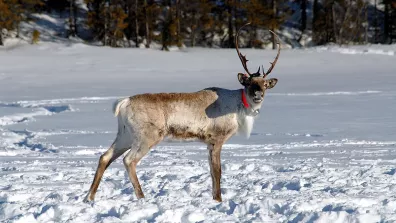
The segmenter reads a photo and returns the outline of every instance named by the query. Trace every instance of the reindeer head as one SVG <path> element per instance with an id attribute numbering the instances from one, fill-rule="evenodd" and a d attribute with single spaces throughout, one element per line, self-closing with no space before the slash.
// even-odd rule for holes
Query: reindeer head
<path id="1" fill-rule="evenodd" d="M 277 55 L 275 59 L 271 64 L 271 66 L 267 72 L 264 72 L 264 68 L 262 67 L 263 73 L 261 77 L 260 68 L 259 66 L 257 73 L 250 73 L 247 67 L 247 61 L 246 57 L 241 54 L 238 47 L 238 37 L 240 32 L 242 28 L 251 23 L 247 23 L 240 28 L 235 38 L 235 44 L 238 55 L 247 74 L 238 73 L 238 79 L 241 84 L 246 87 L 246 92 L 251 101 L 257 104 L 261 103 L 264 98 L 265 90 L 273 88 L 277 83 L 277 78 L 265 79 L 275 66 L 277 61 L 280 54 L 280 43 L 279 38 L 274 32 L 270 30 L 270 32 L 274 34 L 277 38 L 278 42 L 278 51 Z"/>

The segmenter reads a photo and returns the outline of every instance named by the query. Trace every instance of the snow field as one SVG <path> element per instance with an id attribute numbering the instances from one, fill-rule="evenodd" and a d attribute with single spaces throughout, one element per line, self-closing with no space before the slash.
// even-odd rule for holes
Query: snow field
<path id="1" fill-rule="evenodd" d="M 395 112 L 396 84 L 394 54 L 342 54 L 330 49 L 284 50 L 271 76 L 279 78 L 279 82 L 273 91 L 268 92 L 260 115 L 249 140 L 236 136 L 225 145 L 222 152 L 222 203 L 214 202 L 211 197 L 211 186 L 206 147 L 198 143 L 164 142 L 152 150 L 136 168 L 146 199 L 137 200 L 120 158 L 106 170 L 93 204 L 82 203 L 92 181 L 99 157 L 110 145 L 116 134 L 116 121 L 111 112 L 111 105 L 116 98 L 146 92 L 193 91 L 212 86 L 236 89 L 240 87 L 235 76 L 242 68 L 234 51 L 197 49 L 168 53 L 151 50 L 111 49 L 75 44 L 69 46 L 47 43 L 37 47 L 23 46 L 10 51 L 0 51 L 0 221 L 11 222 L 288 222 L 396 222 L 396 166 Z M 248 56 L 250 66 L 265 64 L 273 58 L 275 52 L 242 49 Z M 391 51 L 395 49 L 372 46 L 373 50 Z M 363 51 L 368 47 L 354 47 L 353 50 Z"/>

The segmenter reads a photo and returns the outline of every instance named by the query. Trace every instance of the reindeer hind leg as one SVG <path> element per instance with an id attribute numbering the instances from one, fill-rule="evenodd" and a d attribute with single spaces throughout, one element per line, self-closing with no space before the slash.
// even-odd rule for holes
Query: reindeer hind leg
<path id="1" fill-rule="evenodd" d="M 92 183 L 88 193 L 83 201 L 87 203 L 93 201 L 99 185 L 102 177 L 105 171 L 109 165 L 126 151 L 130 148 L 129 147 L 121 144 L 119 140 L 120 136 L 117 136 L 117 137 L 109 149 L 100 157 L 97 169 Z"/>
<path id="2" fill-rule="evenodd" d="M 144 196 L 136 172 L 136 167 L 139 161 L 149 152 L 150 148 L 146 143 L 139 143 L 139 145 L 135 145 L 131 147 L 131 149 L 126 155 L 123 160 L 124 164 L 131 182 L 134 188 L 137 199 L 144 198 Z"/>
<path id="3" fill-rule="evenodd" d="M 144 198 L 144 195 L 136 173 L 136 167 L 138 163 L 149 151 L 153 147 L 159 143 L 163 138 L 162 132 L 155 129 L 151 129 L 149 134 L 147 134 L 143 137 L 139 137 L 141 141 L 136 138 L 136 142 L 132 144 L 131 149 L 125 156 L 123 161 L 129 177 L 132 184 L 134 188 L 137 199 Z"/>

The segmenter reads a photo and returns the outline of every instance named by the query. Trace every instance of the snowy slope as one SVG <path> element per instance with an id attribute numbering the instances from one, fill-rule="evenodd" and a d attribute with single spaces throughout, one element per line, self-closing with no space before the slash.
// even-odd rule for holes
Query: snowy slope
<path id="1" fill-rule="evenodd" d="M 222 204 L 212 201 L 206 149 L 203 144 L 165 142 L 153 149 L 138 167 L 138 173 L 146 198 L 137 201 L 120 159 L 111 165 L 105 173 L 93 205 L 81 202 L 91 183 L 100 154 L 110 145 L 115 135 L 116 121 L 111 112 L 111 104 L 119 97 L 146 92 L 167 92 L 194 91 L 211 86 L 216 86 L 234 89 L 240 88 L 235 75 L 243 70 L 234 50 L 189 49 L 185 51 L 165 52 L 142 49 L 114 49 L 76 44 L 67 46 L 55 43 L 46 43 L 38 46 L 22 46 L 10 51 L 0 50 L 0 221 L 13 222 L 268 222 L 396 222 L 396 137 L 396 79 L 395 46 L 363 46 L 347 48 L 333 47 L 282 51 L 278 64 L 270 76 L 279 78 L 279 84 L 267 94 L 263 108 L 249 140 L 239 137 L 233 137 L 223 149 Z M 252 70 L 256 65 L 267 64 L 275 55 L 275 51 L 245 50 Z"/>

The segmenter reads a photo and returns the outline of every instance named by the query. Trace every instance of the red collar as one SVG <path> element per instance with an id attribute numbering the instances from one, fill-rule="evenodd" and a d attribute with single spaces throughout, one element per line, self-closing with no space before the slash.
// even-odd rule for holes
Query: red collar
<path id="1" fill-rule="evenodd" d="M 249 108 L 250 106 L 247 101 L 244 89 L 241 90 L 242 94 L 242 102 L 245 108 Z"/>

